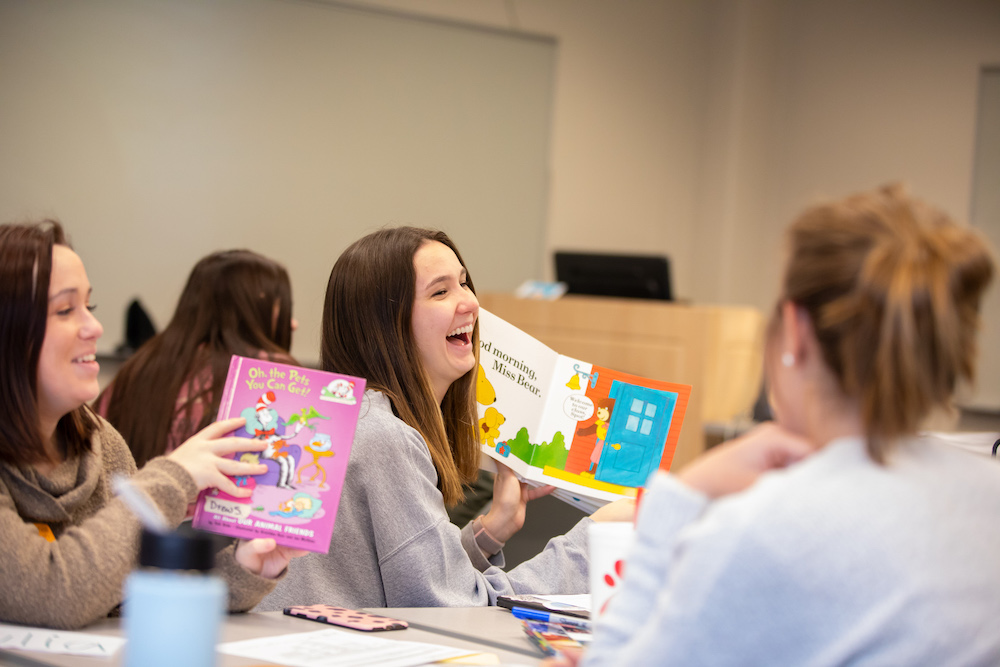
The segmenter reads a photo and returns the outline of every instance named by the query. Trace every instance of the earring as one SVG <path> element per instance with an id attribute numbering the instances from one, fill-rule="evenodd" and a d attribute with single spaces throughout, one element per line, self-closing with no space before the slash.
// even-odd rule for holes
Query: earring
<path id="1" fill-rule="evenodd" d="M 795 363 L 795 357 L 793 353 L 789 352 L 784 352 L 781 358 L 782 364 L 786 367 L 793 367 Z"/>

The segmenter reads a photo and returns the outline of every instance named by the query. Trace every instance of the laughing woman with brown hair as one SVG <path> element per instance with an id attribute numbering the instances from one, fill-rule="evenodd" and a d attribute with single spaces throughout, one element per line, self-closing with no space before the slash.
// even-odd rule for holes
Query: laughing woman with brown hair
<path id="1" fill-rule="evenodd" d="M 495 604 L 498 595 L 516 593 L 583 593 L 587 586 L 586 518 L 564 536 L 553 538 L 540 554 L 506 573 L 503 569 L 502 544 L 524 524 L 526 501 L 546 491 L 528 489 L 507 467 L 499 466 L 491 509 L 461 529 L 449 522 L 445 507 L 462 499 L 462 486 L 475 478 L 479 460 L 475 384 L 478 355 L 478 304 L 470 275 L 454 244 L 445 233 L 409 227 L 382 229 L 355 242 L 338 258 L 329 279 L 323 317 L 321 365 L 324 370 L 364 377 L 367 383 L 329 554 L 311 554 L 297 561 L 287 577 L 259 608 L 267 610 L 294 604 L 324 603 L 352 607 L 435 606 L 473 606 Z M 631 519 L 632 505 L 621 500 L 599 510 L 594 519 Z"/>

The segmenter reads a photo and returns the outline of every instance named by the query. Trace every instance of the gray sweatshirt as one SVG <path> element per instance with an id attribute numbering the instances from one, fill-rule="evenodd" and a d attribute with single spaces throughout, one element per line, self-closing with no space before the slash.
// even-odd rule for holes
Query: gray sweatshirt
<path id="1" fill-rule="evenodd" d="M 461 530 L 449 522 L 428 448 L 421 435 L 394 415 L 387 397 L 373 390 L 365 393 L 330 547 L 327 554 L 312 553 L 291 562 L 287 576 L 256 609 L 261 611 L 276 610 L 291 605 L 323 603 L 347 607 L 474 606 L 494 605 L 498 595 L 521 593 L 582 593 L 587 591 L 587 566 L 586 517 L 566 535 L 552 539 L 541 553 L 508 572 L 503 571 L 502 551 L 487 561 L 475 543 L 470 524 Z"/>
<path id="2" fill-rule="evenodd" d="M 1000 665 L 1000 526 L 1000 463 L 927 440 L 904 441 L 885 467 L 872 462 L 861 439 L 847 438 L 830 442 L 823 450 L 787 469 L 762 476 L 749 490 L 712 502 L 667 474 L 658 477 L 644 496 L 639 514 L 636 543 L 628 556 L 623 586 L 599 621 L 584 666 L 614 666 L 873 665 Z"/>

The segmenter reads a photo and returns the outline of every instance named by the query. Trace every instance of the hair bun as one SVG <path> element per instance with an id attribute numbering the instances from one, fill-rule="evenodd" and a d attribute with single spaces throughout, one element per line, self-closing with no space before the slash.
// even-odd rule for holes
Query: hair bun
<path id="1" fill-rule="evenodd" d="M 784 282 L 785 297 L 808 310 L 825 360 L 846 394 L 859 402 L 873 457 L 881 461 L 883 443 L 915 431 L 920 420 L 934 407 L 948 403 L 959 378 L 972 379 L 980 298 L 993 273 L 992 255 L 982 235 L 967 226 L 957 224 L 943 212 L 909 195 L 904 185 L 895 183 L 836 202 L 814 207 L 803 213 L 789 229 L 791 252 Z"/>

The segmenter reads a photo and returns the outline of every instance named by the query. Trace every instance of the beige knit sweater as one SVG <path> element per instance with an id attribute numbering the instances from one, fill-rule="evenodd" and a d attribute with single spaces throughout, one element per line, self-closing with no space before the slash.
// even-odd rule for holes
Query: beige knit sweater
<path id="1" fill-rule="evenodd" d="M 0 621 L 67 629 L 79 628 L 109 615 L 122 601 L 122 584 L 137 562 L 140 523 L 110 489 L 110 479 L 115 473 L 131 477 L 133 484 L 154 501 L 171 526 L 179 525 L 197 490 L 192 478 L 182 467 L 164 457 L 153 459 L 138 472 L 125 441 L 103 418 L 92 442 L 94 451 L 80 458 L 63 462 L 45 477 L 33 469 L 0 465 Z M 275 582 L 250 573 L 235 562 L 232 544 L 217 555 L 216 573 L 226 581 L 229 589 L 229 606 L 232 611 L 247 611 L 274 587 Z"/>

